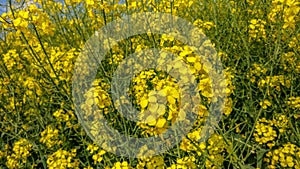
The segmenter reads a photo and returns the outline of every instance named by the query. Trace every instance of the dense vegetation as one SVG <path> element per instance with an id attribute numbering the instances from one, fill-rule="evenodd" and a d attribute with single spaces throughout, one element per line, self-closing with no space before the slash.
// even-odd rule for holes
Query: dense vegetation
<path id="1" fill-rule="evenodd" d="M 139 1 L 127 0 L 119 2 L 118 0 L 34 0 L 34 3 L 23 2 L 13 3 L 8 0 L 8 11 L 0 16 L 1 39 L 0 48 L 0 168 L 20 168 L 82 168 L 86 169 L 99 168 L 232 168 L 300 168 L 300 40 L 300 0 L 294 0 L 145 0 Z M 176 116 L 181 116 L 178 107 L 180 101 L 179 86 L 175 78 L 163 71 L 152 69 L 146 69 L 135 75 L 130 86 L 129 95 L 133 105 L 140 111 L 141 118 L 147 119 L 147 123 L 130 121 L 118 113 L 112 100 L 110 85 L 116 67 L 130 54 L 149 48 L 157 47 L 173 53 L 188 66 L 195 77 L 201 98 L 200 108 L 197 120 L 193 128 L 182 141 L 166 152 L 155 156 L 140 158 L 131 158 L 121 157 L 107 151 L 91 139 L 80 123 L 73 104 L 72 85 L 72 77 L 76 60 L 90 37 L 100 28 L 123 16 L 142 12 L 168 13 L 185 19 L 201 30 L 210 41 L 209 45 L 216 50 L 216 57 L 222 61 L 226 82 L 219 84 L 225 84 L 225 108 L 215 131 L 205 142 L 199 142 L 204 122 L 210 113 L 209 105 L 217 100 L 212 99 L 212 86 L 215 85 L 208 74 L 210 69 L 206 68 L 189 46 L 169 36 L 149 33 L 131 37 L 120 42 L 110 50 L 103 61 L 104 68 L 100 69 L 90 88 L 86 93 L 86 102 L 81 107 L 87 110 L 93 105 L 97 105 L 100 110 L 89 118 L 97 118 L 97 113 L 103 114 L 111 126 L 123 133 L 129 133 L 137 137 L 149 137 L 165 132 L 176 120 Z M 164 105 L 156 103 L 158 94 L 167 98 L 168 104 L 164 110 Z M 158 114 L 145 116 L 145 110 Z M 149 153 L 145 147 L 140 153 Z"/>

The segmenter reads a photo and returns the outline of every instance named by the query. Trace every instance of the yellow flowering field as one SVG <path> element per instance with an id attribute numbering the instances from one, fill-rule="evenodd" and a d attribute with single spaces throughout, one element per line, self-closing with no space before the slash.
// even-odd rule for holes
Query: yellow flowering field
<path id="1" fill-rule="evenodd" d="M 64 169 L 70 168 L 91 169 L 101 168 L 106 169 L 165 169 L 232 168 L 251 169 L 300 168 L 300 0 L 108 0 L 7 0 L 4 12 L 0 16 L 0 168 L 9 169 L 37 168 Z M 150 147 L 156 144 L 150 141 L 144 146 L 139 146 L 139 142 L 128 142 L 116 136 L 131 135 L 132 140 L 167 140 L 182 131 L 189 131 L 181 138 L 165 144 L 171 147 Z M 120 18 L 125 20 L 143 13 L 150 14 L 164 14 L 161 18 L 147 24 L 147 18 L 135 23 L 113 27 L 111 23 L 121 23 Z M 110 38 L 103 35 L 105 28 L 108 35 L 114 36 L 126 32 L 139 32 L 128 27 L 142 26 L 152 25 L 154 30 L 150 32 L 139 33 L 122 39 Z M 179 26 L 168 21 L 164 16 L 173 16 L 178 21 L 187 21 Z M 170 26 L 169 34 L 159 34 L 159 29 Z M 158 53 L 160 57 L 151 62 L 151 56 L 155 55 L 154 49 L 161 49 Z M 195 90 L 187 90 L 192 86 L 181 85 L 195 81 Z M 181 33 L 186 28 L 192 28 L 186 38 Z M 92 45 L 105 46 L 99 49 L 87 50 Z M 105 53 L 97 65 L 97 53 Z M 135 75 L 127 76 L 131 69 L 136 66 Z M 126 146 L 135 155 L 126 155 Z M 114 83 L 125 85 L 126 89 L 114 86 Z M 166 135 L 174 125 L 175 133 Z M 154 66 L 158 68 L 144 67 L 141 63 Z M 198 47 L 192 46 L 195 42 L 202 44 Z M 170 53 L 176 58 L 170 61 Z M 114 138 L 109 133 L 118 133 Z M 120 113 L 120 109 L 129 114 Z M 129 82 L 121 81 L 128 78 Z M 182 125 L 192 125 L 186 128 Z M 97 38 L 104 43 L 97 42 Z"/>

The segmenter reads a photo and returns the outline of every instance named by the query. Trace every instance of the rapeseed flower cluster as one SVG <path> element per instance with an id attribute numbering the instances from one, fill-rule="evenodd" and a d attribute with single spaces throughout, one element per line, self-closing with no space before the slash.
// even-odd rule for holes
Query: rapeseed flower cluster
<path id="1" fill-rule="evenodd" d="M 52 154 L 47 158 L 47 164 L 49 169 L 54 169 L 58 168 L 61 169 L 74 168 L 79 169 L 79 163 L 78 159 L 73 159 L 75 158 L 77 153 L 75 152 L 78 150 L 74 149 L 73 149 L 69 152 L 66 150 L 60 149 L 58 150 Z"/>
<path id="2" fill-rule="evenodd" d="M 266 76 L 265 79 L 261 79 L 258 83 L 258 86 L 262 88 L 266 87 L 268 86 L 277 90 L 277 91 L 281 91 L 282 87 L 288 87 L 286 88 L 290 87 L 290 83 L 292 82 L 283 75 L 275 75 L 273 76 Z"/>
<path id="3" fill-rule="evenodd" d="M 192 132 L 188 133 L 187 137 L 183 139 L 180 145 L 180 149 L 189 153 L 190 152 L 196 152 L 199 156 L 202 155 L 202 151 L 205 151 L 206 149 L 206 144 L 203 142 L 199 143 L 199 141 L 201 137 L 201 128 L 198 128 L 198 129 Z"/>
<path id="4" fill-rule="evenodd" d="M 95 145 L 91 144 L 89 144 L 87 148 L 87 149 L 91 155 L 92 154 L 93 154 L 92 159 L 94 160 L 94 164 L 100 163 L 103 159 L 103 155 L 107 153 L 106 152 L 105 150 L 99 150 L 99 147 Z"/>
<path id="5" fill-rule="evenodd" d="M 41 133 L 40 143 L 41 142 L 47 146 L 49 148 L 54 147 L 52 146 L 58 145 L 62 143 L 59 139 L 59 131 L 58 129 L 54 129 L 50 126 L 46 126 L 48 127 Z"/>
<path id="6" fill-rule="evenodd" d="M 166 169 L 193 169 L 197 168 L 195 163 L 196 159 L 194 156 L 190 156 L 188 157 L 178 158 L 176 161 L 176 163 L 171 165 L 171 166 Z"/>
<path id="7" fill-rule="evenodd" d="M 288 53 L 284 53 L 282 56 L 283 67 L 284 71 L 289 72 L 294 72 L 292 71 L 298 72 L 297 66 L 299 65 L 299 62 L 297 58 L 295 53 L 293 52 L 286 52 Z"/>
<path id="8" fill-rule="evenodd" d="M 300 109 L 300 97 L 291 97 L 289 98 L 288 99 L 287 103 L 291 108 L 296 109 Z"/>
<path id="9" fill-rule="evenodd" d="M 27 158 L 31 155 L 30 151 L 32 150 L 32 144 L 26 139 L 22 138 L 14 143 L 14 145 L 12 149 L 12 154 L 6 156 L 6 166 L 11 169 L 17 168 L 21 168 L 24 167 L 27 161 Z"/>
<path id="10" fill-rule="evenodd" d="M 292 49 L 294 49 L 298 51 L 300 50 L 300 45 L 299 40 L 300 34 L 298 34 L 296 35 L 290 39 L 289 43 L 288 41 L 288 46 Z"/>
<path id="11" fill-rule="evenodd" d="M 114 163 L 113 167 L 109 169 L 131 169 L 132 168 L 128 163 L 127 161 L 122 161 L 124 162 L 118 162 Z"/>
<path id="12" fill-rule="evenodd" d="M 206 29 L 209 30 L 214 27 L 215 27 L 214 23 L 209 21 L 207 22 L 202 21 L 201 19 L 198 19 L 194 21 L 193 24 L 194 25 L 200 28 Z"/>
<path id="13" fill-rule="evenodd" d="M 250 41 L 254 40 L 261 41 L 261 39 L 266 39 L 266 31 L 265 29 L 266 21 L 259 19 L 251 19 L 249 22 L 249 32 L 248 30 L 249 35 L 249 39 Z"/>
<path id="14" fill-rule="evenodd" d="M 141 72 L 140 76 L 136 76 L 133 80 L 134 85 L 133 88 L 133 93 L 137 101 L 141 108 L 140 119 L 145 119 L 146 123 L 138 123 L 142 128 L 146 129 L 144 134 L 155 135 L 163 132 L 168 125 L 167 121 L 173 121 L 174 123 L 174 118 L 177 116 L 178 112 L 177 104 L 179 100 L 179 92 L 178 87 L 175 83 L 175 79 L 173 79 L 169 76 L 162 74 L 157 75 L 157 73 L 152 70 L 145 72 Z M 159 103 L 160 99 L 165 97 L 167 98 L 168 108 L 169 109 L 167 117 L 164 117 L 165 115 L 166 106 L 165 103 Z M 149 92 L 150 87 L 147 87 L 147 84 L 154 84 L 155 86 L 154 90 L 159 92 Z M 147 83 L 147 79 L 151 79 L 151 81 Z"/>
<path id="15" fill-rule="evenodd" d="M 226 149 L 229 145 L 225 143 L 224 139 L 220 135 L 216 134 L 213 134 L 208 140 L 207 148 L 208 156 L 208 157 L 205 162 L 205 167 L 208 168 L 214 169 L 219 167 L 222 166 L 222 165 L 224 161 L 224 156 L 223 156 L 226 151 Z"/>
<path id="16" fill-rule="evenodd" d="M 248 77 L 252 83 L 255 83 L 258 79 L 261 76 L 265 75 L 267 73 L 267 69 L 262 66 L 264 65 L 257 64 L 255 63 L 248 73 L 247 75 L 247 79 Z"/>
<path id="17" fill-rule="evenodd" d="M 155 168 L 159 169 L 164 168 L 165 163 L 164 160 L 163 156 L 156 156 L 148 158 L 143 158 L 139 159 L 138 163 L 136 167 L 138 169 L 145 169 L 143 168 L 148 169 Z"/>
<path id="18" fill-rule="evenodd" d="M 296 169 L 300 168 L 300 150 L 298 146 L 294 144 L 290 143 L 285 143 L 287 144 L 284 144 L 278 148 L 271 151 L 267 153 L 265 159 L 264 157 L 264 161 L 268 163 L 268 164 L 267 168 L 274 169 L 279 167 L 282 168 L 294 168 Z"/>
<path id="19" fill-rule="evenodd" d="M 76 118 L 73 112 L 74 111 L 66 111 L 62 109 L 60 109 L 56 111 L 53 114 L 53 115 L 56 119 L 58 122 L 62 122 L 66 123 L 67 126 L 71 128 L 74 127 L 76 128 L 77 126 L 72 124 L 72 120 L 73 122 Z"/>
<path id="20" fill-rule="evenodd" d="M 275 114 L 275 118 L 273 119 L 274 127 L 275 125 L 278 129 L 279 133 L 283 133 L 287 131 L 286 130 L 288 129 L 288 123 L 289 119 L 286 115 L 280 114 Z"/>
<path id="21" fill-rule="evenodd" d="M 266 109 L 272 105 L 270 101 L 269 100 L 265 100 L 263 101 L 262 101 L 259 103 L 262 108 L 265 109 Z"/>
<path id="22" fill-rule="evenodd" d="M 92 156 L 93 161 L 94 159 L 94 164 L 99 163 L 103 160 L 103 155 L 107 152 L 103 150 L 99 150 L 101 151 L 97 151 L 99 152 L 95 154 Z"/>
<path id="23" fill-rule="evenodd" d="M 283 1 L 285 0 L 272 0 L 272 6 L 271 11 L 268 16 L 268 17 L 271 21 L 275 22 L 279 20 L 283 20 L 284 25 L 283 23 L 282 28 L 285 29 L 290 29 L 294 30 L 298 21 L 299 21 L 299 18 L 298 14 L 300 10 L 299 4 L 300 2 L 296 0 L 289 0 Z"/>
<path id="24" fill-rule="evenodd" d="M 0 19 L 0 153 L 0 166 L 6 168 L 83 168 L 87 169 L 98 168 L 202 168 L 300 168 L 299 130 L 300 104 L 299 90 L 300 52 L 299 16 L 300 6 L 299 0 L 231 1 L 178 0 L 174 1 L 164 0 L 121 1 L 117 0 L 73 0 L 57 1 L 37 0 L 33 2 L 25 0 L 23 6 L 17 1 L 13 4 L 7 6 L 8 11 L 1 14 Z M 139 111 L 138 117 L 140 121 L 135 123 L 121 116 L 116 107 L 121 104 L 125 96 L 114 102 L 112 98 L 111 80 L 117 67 L 131 54 L 138 53 L 150 48 L 158 48 L 174 54 L 178 59 L 172 66 L 183 82 L 191 82 L 187 72 L 180 63 L 184 63 L 192 74 L 197 85 L 200 98 L 198 115 L 192 130 L 172 149 L 160 155 L 138 159 L 123 159 L 101 148 L 114 148 L 107 145 L 95 145 L 78 122 L 78 118 L 82 118 L 91 123 L 84 124 L 91 127 L 90 136 L 101 137 L 100 120 L 106 119 L 109 125 L 120 132 L 129 133 L 134 137 L 150 137 L 163 133 L 178 120 L 183 120 L 188 113 L 181 110 L 180 105 L 184 96 L 180 91 L 180 86 L 176 78 L 166 72 L 153 68 L 141 71 L 133 77 L 127 93 L 133 106 Z M 91 35 L 100 36 L 98 29 L 115 20 L 139 12 L 163 12 L 184 18 L 203 31 L 211 41 L 202 39 L 195 29 L 188 33 L 203 45 L 197 47 L 189 46 L 172 37 L 182 30 L 174 30 L 168 34 L 161 35 L 149 33 L 133 36 L 119 42 L 114 46 L 109 45 L 114 39 L 107 40 L 103 45 L 111 48 L 102 62 L 102 66 L 98 71 L 94 81 L 80 81 L 91 85 L 85 92 L 85 102 L 79 107 L 87 113 L 76 118 L 72 97 L 72 78 L 75 62 L 81 64 L 82 76 L 75 78 L 82 79 L 89 74 L 91 65 L 84 64 L 85 60 L 76 60 Z M 217 131 L 204 141 L 206 136 L 204 124 L 210 119 L 211 112 L 217 108 L 213 104 L 225 101 L 225 106 L 219 124 L 207 125 Z M 213 80 L 212 70 L 220 71 L 220 64 L 215 62 L 215 58 L 221 58 L 225 79 L 220 78 Z M 156 154 L 146 146 L 140 149 L 140 154 Z M 168 66 L 169 62 L 162 57 L 158 60 L 159 64 Z M 195 48 L 203 51 L 199 57 L 194 52 Z M 212 97 L 226 94 L 226 98 Z M 215 48 L 217 53 L 212 52 L 210 48 Z M 155 23 L 149 23 L 156 28 Z M 100 109 L 94 111 L 95 106 Z"/>
<path id="25" fill-rule="evenodd" d="M 277 136 L 277 133 L 275 129 L 274 130 L 274 125 L 273 121 L 262 118 L 261 120 L 260 118 L 255 126 L 255 133 L 253 135 L 255 139 L 256 142 L 260 144 L 267 144 L 267 146 L 271 148 L 272 147 L 275 145 L 274 142 Z"/>

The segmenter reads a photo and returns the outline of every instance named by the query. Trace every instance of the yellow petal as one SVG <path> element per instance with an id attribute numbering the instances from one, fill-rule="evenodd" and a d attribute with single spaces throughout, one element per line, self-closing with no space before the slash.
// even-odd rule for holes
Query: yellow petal
<path id="1" fill-rule="evenodd" d="M 168 116 L 167 120 L 171 120 L 173 117 L 173 113 L 170 111 L 168 115 Z"/>
<path id="2" fill-rule="evenodd" d="M 156 127 L 160 128 L 164 127 L 165 123 L 166 123 L 166 119 L 164 118 L 160 118 L 157 122 Z"/>
<path id="3" fill-rule="evenodd" d="M 178 89 L 177 91 L 174 87 L 174 90 L 171 91 L 171 95 L 175 98 L 179 98 L 179 94 Z"/>
<path id="4" fill-rule="evenodd" d="M 146 120 L 148 123 L 147 124 L 151 126 L 155 126 L 156 122 L 155 118 L 152 116 L 148 116 Z"/>
<path id="5" fill-rule="evenodd" d="M 168 96 L 167 98 L 169 103 L 171 104 L 175 104 L 176 102 L 175 98 L 171 96 Z"/>
<path id="6" fill-rule="evenodd" d="M 188 62 L 194 63 L 196 60 L 196 58 L 194 57 L 188 57 L 186 58 Z"/>
<path id="7" fill-rule="evenodd" d="M 178 61 L 179 62 L 175 62 L 174 67 L 175 68 L 179 68 L 183 67 L 182 63 Z"/>
<path id="8" fill-rule="evenodd" d="M 28 19 L 29 17 L 29 13 L 30 12 L 26 11 L 22 13 L 22 17 L 25 19 Z"/>
<path id="9" fill-rule="evenodd" d="M 152 113 L 157 111 L 158 107 L 158 104 L 151 104 L 149 107 L 149 111 Z"/>
<path id="10" fill-rule="evenodd" d="M 200 63 L 199 62 L 195 62 L 197 63 L 194 63 L 194 68 L 199 71 L 200 69 L 201 71 L 202 67 Z"/>
<path id="11" fill-rule="evenodd" d="M 181 109 L 178 115 L 179 119 L 180 120 L 184 120 L 186 117 L 186 113 L 182 110 Z"/>
<path id="12" fill-rule="evenodd" d="M 16 27 L 20 25 L 22 21 L 21 22 L 21 18 L 18 18 L 14 20 L 14 24 Z"/>
<path id="13" fill-rule="evenodd" d="M 162 115 L 165 113 L 165 106 L 163 104 L 159 104 L 157 111 L 157 114 Z"/>
<path id="14" fill-rule="evenodd" d="M 150 115 L 146 118 L 146 122 L 152 123 L 151 122 L 153 123 L 154 122 L 155 124 L 156 120 L 154 117 L 155 116 Z"/>
<path id="15" fill-rule="evenodd" d="M 144 99 L 140 102 L 141 108 L 146 108 L 148 104 L 148 100 L 146 99 Z"/>
<path id="16" fill-rule="evenodd" d="M 154 96 L 149 96 L 149 102 L 155 103 L 156 101 L 157 103 L 157 98 Z"/>
<path id="17" fill-rule="evenodd" d="M 180 56 L 184 56 L 188 55 L 192 53 L 192 51 L 184 51 L 180 53 Z"/>

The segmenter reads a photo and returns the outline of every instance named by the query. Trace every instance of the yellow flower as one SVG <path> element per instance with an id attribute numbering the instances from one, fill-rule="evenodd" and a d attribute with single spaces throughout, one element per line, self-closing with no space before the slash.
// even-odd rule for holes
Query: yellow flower
<path id="1" fill-rule="evenodd" d="M 253 135 L 255 139 L 255 141 L 259 143 L 260 144 L 273 143 L 273 142 L 277 136 L 277 133 L 273 127 L 274 124 L 273 123 L 271 120 L 268 120 L 264 118 L 261 119 L 260 118 L 255 126 L 255 131 Z M 272 147 L 275 145 L 273 144 L 266 144 L 270 147 Z"/>
<path id="2" fill-rule="evenodd" d="M 166 120 L 165 118 L 159 118 L 156 124 L 156 127 L 161 128 L 163 128 L 165 126 Z"/>
<path id="3" fill-rule="evenodd" d="M 103 159 L 103 155 L 107 152 L 103 150 L 99 150 L 101 151 L 98 151 L 98 153 L 93 155 L 92 158 L 94 160 L 94 164 L 101 162 Z"/>
<path id="4" fill-rule="evenodd" d="M 53 129 L 51 126 L 47 126 L 46 128 L 41 134 L 40 142 L 44 143 L 49 148 L 54 147 L 52 146 L 58 145 L 62 143 L 63 142 L 59 141 L 59 134 L 57 129 Z"/>
<path id="5" fill-rule="evenodd" d="M 122 161 L 124 162 L 118 162 L 114 163 L 114 167 L 113 165 L 112 169 L 131 169 L 132 168 L 128 163 L 127 161 Z"/>
<path id="6" fill-rule="evenodd" d="M 60 169 L 74 168 L 78 168 L 79 164 L 79 163 L 78 159 L 73 159 L 76 155 L 76 149 L 71 150 L 71 152 L 69 152 L 65 150 L 60 149 L 58 150 L 49 156 L 48 155 L 47 162 L 48 168 L 51 169 L 62 168 Z"/>
<path id="7" fill-rule="evenodd" d="M 12 154 L 7 156 L 6 161 L 7 159 L 6 163 L 7 167 L 11 169 L 22 167 L 27 161 L 27 159 L 31 154 L 30 152 L 32 148 L 32 144 L 26 139 L 22 138 L 20 140 L 16 141 L 13 147 L 13 152 Z"/>
<path id="8" fill-rule="evenodd" d="M 265 100 L 262 102 L 262 101 L 259 103 L 261 107 L 262 106 L 263 109 L 268 109 L 266 108 L 271 106 L 271 102 L 269 100 Z"/>
<path id="9" fill-rule="evenodd" d="M 141 107 L 142 108 L 146 108 L 148 104 L 148 99 L 144 98 L 145 99 L 142 99 L 140 103 Z"/>
<path id="10" fill-rule="evenodd" d="M 99 147 L 92 144 L 89 144 L 87 148 L 88 151 L 92 154 L 99 149 Z"/>
<path id="11" fill-rule="evenodd" d="M 266 39 L 266 32 L 265 27 L 266 21 L 259 19 L 251 19 L 249 22 L 249 27 L 248 25 L 249 31 L 248 29 L 249 37 L 250 37 L 249 41 L 255 40 L 260 41 L 260 38 L 265 39 Z"/>
<path id="12" fill-rule="evenodd" d="M 94 5 L 95 4 L 94 0 L 86 0 L 86 4 L 90 6 Z"/>
<path id="13" fill-rule="evenodd" d="M 185 169 L 196 169 L 197 167 L 195 163 L 196 159 L 194 156 L 187 156 L 189 157 L 177 158 L 177 159 L 175 164 L 173 164 L 169 167 L 166 169 L 174 169 L 172 168 L 178 169 L 176 168 L 180 169 L 178 168 Z"/>
<path id="14" fill-rule="evenodd" d="M 285 143 L 287 144 L 284 144 L 278 148 L 267 153 L 265 159 L 264 157 L 264 161 L 268 163 L 268 168 L 275 168 L 275 166 L 284 167 L 295 168 L 299 168 L 300 166 L 299 161 L 298 163 L 299 156 L 295 155 L 300 153 L 300 149 L 299 147 L 295 145 L 290 143 Z"/>
<path id="15" fill-rule="evenodd" d="M 187 57 L 187 59 L 186 57 L 187 61 L 192 63 L 196 62 L 196 57 Z"/>

